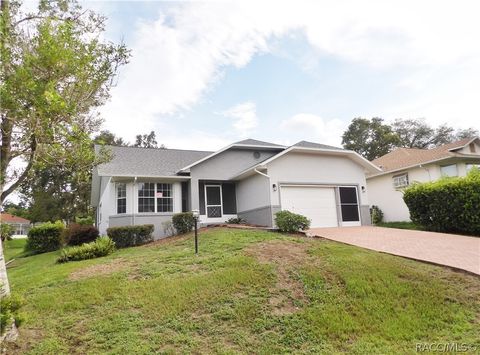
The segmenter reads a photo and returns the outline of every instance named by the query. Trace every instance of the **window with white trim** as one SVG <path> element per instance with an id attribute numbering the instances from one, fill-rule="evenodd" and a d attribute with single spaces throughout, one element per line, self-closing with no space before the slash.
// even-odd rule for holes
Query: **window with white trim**
<path id="1" fill-rule="evenodd" d="M 138 183 L 138 213 L 147 212 L 151 212 L 151 213 L 155 212 L 155 183 Z"/>
<path id="2" fill-rule="evenodd" d="M 157 209 L 156 207 L 157 212 L 173 212 L 173 203 L 172 184 L 166 183 L 157 183 L 156 195 Z"/>
<path id="3" fill-rule="evenodd" d="M 450 176 L 448 177 L 458 176 L 457 166 L 456 164 L 452 164 L 450 165 L 442 166 L 440 167 L 442 176 Z"/>
<path id="4" fill-rule="evenodd" d="M 173 212 L 173 188 L 172 184 L 168 183 L 138 183 L 138 212 L 141 213 L 155 213 L 153 212 L 164 213 Z"/>
<path id="5" fill-rule="evenodd" d="M 408 186 L 409 184 L 408 174 L 406 173 L 404 174 L 393 176 L 393 184 L 394 188 L 402 188 Z"/>
<path id="6" fill-rule="evenodd" d="M 122 214 L 126 213 L 126 184 L 124 183 L 119 183 L 116 185 L 117 207 L 117 214 Z"/>

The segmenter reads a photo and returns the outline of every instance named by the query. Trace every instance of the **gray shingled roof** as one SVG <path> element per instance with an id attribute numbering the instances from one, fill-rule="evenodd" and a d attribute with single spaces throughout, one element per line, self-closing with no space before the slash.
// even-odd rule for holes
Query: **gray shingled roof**
<path id="1" fill-rule="evenodd" d="M 128 147 L 106 146 L 107 149 L 111 149 L 114 158 L 109 162 L 98 166 L 98 174 L 105 176 L 175 176 L 178 170 L 186 166 L 211 154 L 213 152 L 203 151 L 167 149 Z"/>
<path id="2" fill-rule="evenodd" d="M 308 148 L 329 149 L 342 150 L 344 150 L 341 148 L 323 144 L 316 143 L 305 141 L 301 141 L 297 143 L 292 146 Z"/>
<path id="3" fill-rule="evenodd" d="M 276 146 L 280 148 L 284 147 L 283 146 L 273 143 L 262 141 L 257 140 L 253 139 L 247 139 L 233 143 L 236 144 L 250 145 L 259 146 Z"/>

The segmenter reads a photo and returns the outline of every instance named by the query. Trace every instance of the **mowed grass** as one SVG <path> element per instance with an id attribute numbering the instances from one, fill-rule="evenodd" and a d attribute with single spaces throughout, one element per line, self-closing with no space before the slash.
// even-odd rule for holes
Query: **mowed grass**
<path id="1" fill-rule="evenodd" d="M 12 239 L 12 240 L 4 242 L 2 243 L 6 243 L 7 248 L 4 248 L 4 255 L 5 259 L 7 262 L 13 259 L 21 257 L 25 255 L 24 248 L 26 241 L 26 239 Z"/>
<path id="2" fill-rule="evenodd" d="M 55 264 L 57 252 L 16 259 L 8 270 L 13 292 L 23 296 L 26 303 L 23 309 L 26 318 L 20 329 L 20 339 L 8 349 L 8 353 L 52 354 L 75 353 L 82 354 L 219 353 L 223 354 L 246 353 L 379 353 L 384 354 L 415 353 L 415 344 L 419 342 L 447 342 L 476 343 L 480 337 L 480 279 L 474 276 L 439 267 L 324 240 L 294 237 L 268 232 L 217 228 L 200 233 L 200 257 L 193 256 L 193 239 L 190 235 L 147 246 L 119 250 L 110 256 L 88 261 Z"/>

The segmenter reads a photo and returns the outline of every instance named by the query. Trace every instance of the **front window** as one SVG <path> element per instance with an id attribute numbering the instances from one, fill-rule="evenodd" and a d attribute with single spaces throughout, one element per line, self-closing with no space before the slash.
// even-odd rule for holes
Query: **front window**
<path id="1" fill-rule="evenodd" d="M 398 175 L 393 177 L 393 184 L 394 188 L 401 188 L 405 187 L 409 185 L 408 174 L 405 173 L 405 174 Z"/>
<path id="2" fill-rule="evenodd" d="M 140 213 L 144 212 L 149 213 L 159 212 L 163 213 L 168 212 L 173 212 L 173 193 L 172 184 L 166 183 L 139 183 L 138 188 L 138 212 Z"/>
<path id="3" fill-rule="evenodd" d="M 120 183 L 118 184 L 117 185 L 117 214 L 121 214 L 126 213 L 126 184 L 124 183 Z"/>
<path id="4" fill-rule="evenodd" d="M 452 177 L 454 176 L 458 176 L 457 167 L 456 163 L 451 165 L 441 166 L 441 175 L 444 176 Z"/>
<path id="5" fill-rule="evenodd" d="M 155 183 L 139 183 L 138 188 L 138 212 L 155 212 Z"/>
<path id="6" fill-rule="evenodd" d="M 158 183 L 157 186 L 157 191 L 156 195 L 157 201 L 157 212 L 172 212 L 173 210 L 172 184 L 162 183 Z"/>

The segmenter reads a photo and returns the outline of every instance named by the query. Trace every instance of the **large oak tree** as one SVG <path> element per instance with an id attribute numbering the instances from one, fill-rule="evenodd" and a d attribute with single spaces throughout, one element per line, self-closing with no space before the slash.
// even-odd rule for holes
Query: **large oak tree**
<path id="1" fill-rule="evenodd" d="M 0 99 L 1 136 L 0 155 L 0 204 L 23 183 L 27 182 L 35 170 L 59 170 L 64 173 L 75 172 L 75 180 L 88 181 L 92 166 L 99 162 L 93 151 L 90 134 L 99 128 L 101 121 L 95 110 L 107 100 L 119 67 L 128 62 L 129 52 L 123 44 L 115 44 L 102 39 L 106 18 L 83 8 L 75 0 L 40 0 L 37 12 L 25 14 L 21 10 L 21 2 L 1 0 L 0 11 Z M 9 293 L 0 243 L 0 271 L 2 291 Z"/>

